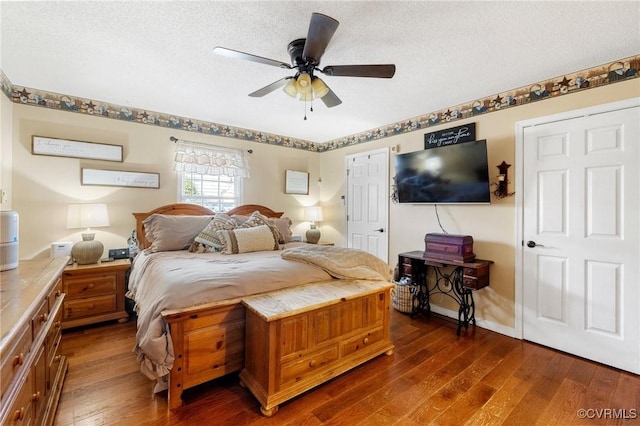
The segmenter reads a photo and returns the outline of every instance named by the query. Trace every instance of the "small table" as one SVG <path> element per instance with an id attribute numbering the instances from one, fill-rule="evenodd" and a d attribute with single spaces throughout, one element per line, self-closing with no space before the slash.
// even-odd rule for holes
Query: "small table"
<path id="1" fill-rule="evenodd" d="M 468 328 L 469 323 L 476 324 L 475 315 L 475 304 L 473 298 L 473 290 L 477 290 L 489 285 L 489 268 L 493 261 L 477 259 L 472 262 L 460 262 L 424 257 L 423 251 L 412 251 L 399 254 L 400 275 L 410 277 L 412 282 L 418 286 L 414 299 L 418 302 L 413 304 L 412 316 L 422 311 L 430 314 L 430 297 L 435 294 L 443 294 L 456 301 L 459 305 L 457 335 L 460 335 L 461 327 Z M 433 284 L 429 286 L 429 281 L 427 276 L 429 266 L 434 272 Z"/>

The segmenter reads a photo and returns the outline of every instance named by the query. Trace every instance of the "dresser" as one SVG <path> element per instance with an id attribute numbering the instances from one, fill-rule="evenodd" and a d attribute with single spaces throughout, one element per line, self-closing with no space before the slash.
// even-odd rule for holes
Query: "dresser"
<path id="1" fill-rule="evenodd" d="M 244 298 L 243 303 L 246 308 L 245 367 L 240 374 L 241 381 L 253 394 L 260 403 L 262 414 L 269 417 L 275 414 L 280 404 L 383 353 L 392 354 L 394 347 L 390 340 L 389 318 L 391 283 L 377 281 L 337 281 L 310 284 Z"/>
<path id="2" fill-rule="evenodd" d="M 74 264 L 66 267 L 63 273 L 63 288 L 66 295 L 63 307 L 63 321 L 62 325 L 64 329 L 84 325 L 111 320 L 125 320 L 129 317 L 125 307 L 125 286 L 126 272 L 130 267 L 130 261 L 126 259 L 119 259 L 114 261 L 83 265 Z"/>
<path id="3" fill-rule="evenodd" d="M 1 334 L 0 349 L 0 425 L 49 425 L 53 423 L 57 406 L 68 365 L 66 357 L 59 353 L 61 334 L 62 310 L 65 295 L 62 289 L 61 276 L 69 257 L 20 261 L 17 269 L 0 272 L 1 312 L 0 330 Z"/>

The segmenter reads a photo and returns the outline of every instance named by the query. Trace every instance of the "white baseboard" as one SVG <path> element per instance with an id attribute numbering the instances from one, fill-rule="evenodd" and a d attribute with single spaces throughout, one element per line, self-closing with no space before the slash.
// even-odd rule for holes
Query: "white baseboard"
<path id="1" fill-rule="evenodd" d="M 510 337 L 517 338 L 516 329 L 509 327 L 490 321 L 476 318 L 476 326 L 505 335 Z M 444 308 L 434 305 L 431 306 L 431 311 L 437 314 L 458 320 L 458 313 L 449 309 Z"/>

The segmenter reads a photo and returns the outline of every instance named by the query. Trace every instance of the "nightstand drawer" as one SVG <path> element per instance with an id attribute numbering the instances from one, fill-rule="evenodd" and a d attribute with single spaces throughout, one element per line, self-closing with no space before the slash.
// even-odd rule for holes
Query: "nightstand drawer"
<path id="1" fill-rule="evenodd" d="M 64 291 L 68 298 L 87 297 L 105 294 L 115 293 L 117 280 L 116 274 L 105 274 L 69 279 L 65 279 L 64 286 Z"/>
<path id="2" fill-rule="evenodd" d="M 67 320 L 107 313 L 116 311 L 116 294 L 114 294 L 84 299 L 70 300 L 64 302 L 64 319 Z"/>

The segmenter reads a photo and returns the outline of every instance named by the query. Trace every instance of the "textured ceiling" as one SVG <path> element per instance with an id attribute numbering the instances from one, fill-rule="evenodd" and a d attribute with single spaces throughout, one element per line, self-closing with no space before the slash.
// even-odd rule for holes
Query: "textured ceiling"
<path id="1" fill-rule="evenodd" d="M 22 86 L 121 105 L 318 142 L 324 142 L 438 110 L 640 53 L 640 1 L 532 2 L 341 1 L 181 2 L 18 2 L 0 1 L 1 39 L 0 67 L 15 86 Z M 287 44 L 296 38 L 305 38 L 312 12 L 321 12 L 341 22 L 322 59 L 321 65 L 395 63 L 398 69 L 393 79 L 321 76 L 344 103 L 330 110 L 321 102 L 314 102 L 314 109 L 304 121 L 304 103 L 294 100 L 279 90 L 261 98 L 250 98 L 247 94 L 294 72 L 280 68 L 214 55 L 213 47 L 222 46 L 289 63 Z"/>

